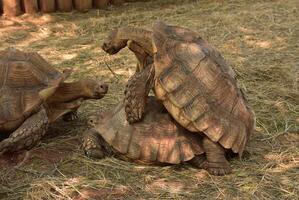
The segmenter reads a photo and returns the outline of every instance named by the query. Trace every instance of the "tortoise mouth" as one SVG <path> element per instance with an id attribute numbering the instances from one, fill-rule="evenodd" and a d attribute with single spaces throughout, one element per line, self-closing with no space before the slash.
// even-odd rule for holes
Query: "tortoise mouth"
<path id="1" fill-rule="evenodd" d="M 109 88 L 107 84 L 103 83 L 100 81 L 94 85 L 90 95 L 89 96 L 94 99 L 100 99 L 104 97 L 108 92 L 108 88 Z"/>
<path id="2" fill-rule="evenodd" d="M 103 113 L 93 113 L 92 115 L 88 117 L 87 122 L 87 126 L 90 128 L 95 128 L 97 125 L 99 121 L 99 120 L 103 119 Z"/>
<path id="3" fill-rule="evenodd" d="M 104 46 L 103 44 L 102 48 L 105 52 L 111 55 L 118 53 L 120 50 L 121 49 L 118 49 L 112 46 L 113 47 Z"/>
<path id="4" fill-rule="evenodd" d="M 103 43 L 101 47 L 105 52 L 111 55 L 118 53 L 125 45 L 126 47 L 126 43 L 118 45 L 116 45 L 110 42 L 103 42 Z"/>
<path id="5" fill-rule="evenodd" d="M 108 92 L 108 88 L 109 88 L 107 84 L 99 84 L 96 89 L 94 95 L 99 98 L 103 98 Z"/>
<path id="6" fill-rule="evenodd" d="M 95 127 L 96 123 L 96 119 L 95 116 L 90 117 L 87 121 L 87 124 L 90 128 Z"/>

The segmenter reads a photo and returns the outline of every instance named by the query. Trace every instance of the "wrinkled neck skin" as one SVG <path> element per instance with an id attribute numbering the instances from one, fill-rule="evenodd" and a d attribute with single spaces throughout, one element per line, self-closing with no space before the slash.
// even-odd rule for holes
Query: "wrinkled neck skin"
<path id="1" fill-rule="evenodd" d="M 152 32 L 144 29 L 132 27 L 122 27 L 124 28 L 119 28 L 118 31 L 117 35 L 119 39 L 124 40 L 130 41 L 130 40 L 135 42 L 143 48 L 149 55 L 153 56 L 154 52 L 154 50 L 152 40 Z"/>
<path id="2" fill-rule="evenodd" d="M 47 101 L 47 103 L 64 103 L 73 101 L 78 99 L 81 98 L 85 99 L 90 97 L 90 96 L 89 92 L 85 89 L 84 84 L 84 79 L 83 81 L 79 81 L 68 83 L 62 83 L 57 90 L 54 95 L 51 96 Z"/>

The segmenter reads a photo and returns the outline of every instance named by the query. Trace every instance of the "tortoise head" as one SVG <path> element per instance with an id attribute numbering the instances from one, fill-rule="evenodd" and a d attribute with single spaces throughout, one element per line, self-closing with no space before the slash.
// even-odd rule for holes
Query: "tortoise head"
<path id="1" fill-rule="evenodd" d="M 81 83 L 83 87 L 82 89 L 86 95 L 85 96 L 92 99 L 99 99 L 103 98 L 108 91 L 108 85 L 104 83 L 103 82 L 98 80 L 86 79 L 87 80 L 83 80 Z"/>
<path id="2" fill-rule="evenodd" d="M 121 38 L 118 33 L 121 30 L 117 29 L 112 31 L 108 34 L 108 36 L 104 41 L 102 45 L 102 49 L 106 52 L 111 55 L 118 53 L 119 51 L 125 47 L 126 47 L 128 39 Z"/>
<path id="3" fill-rule="evenodd" d="M 90 116 L 89 116 L 87 120 L 87 124 L 90 128 L 94 128 L 96 125 L 98 120 L 98 116 L 95 114 Z"/>
<path id="4" fill-rule="evenodd" d="M 103 120 L 108 113 L 106 112 L 98 112 L 94 113 L 87 118 L 87 126 L 89 126 L 91 128 L 95 128 L 97 125 L 98 124 L 101 122 L 103 122 Z"/>

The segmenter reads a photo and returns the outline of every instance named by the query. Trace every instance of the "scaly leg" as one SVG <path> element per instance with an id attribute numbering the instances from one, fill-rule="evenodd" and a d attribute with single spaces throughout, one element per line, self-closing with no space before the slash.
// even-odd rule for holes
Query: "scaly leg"
<path id="1" fill-rule="evenodd" d="M 219 144 L 212 141 L 207 137 L 204 137 L 203 140 L 203 146 L 204 150 L 206 153 L 207 160 L 206 167 L 209 172 L 210 173 L 214 175 L 219 176 L 225 175 L 231 173 L 231 168 L 225 156 L 225 149 Z"/>
<path id="2" fill-rule="evenodd" d="M 136 72 L 129 80 L 126 87 L 125 92 L 125 108 L 127 120 L 130 124 L 141 120 L 143 114 L 145 109 L 146 99 L 153 85 L 154 78 L 154 74 L 153 57 L 148 54 L 139 44 L 131 40 L 127 42 L 128 48 L 134 53 L 138 61 L 137 65 Z"/>
<path id="3" fill-rule="evenodd" d="M 104 150 L 104 149 L 101 145 L 101 141 L 99 137 L 99 133 L 94 129 L 89 129 L 83 133 L 82 146 L 82 148 L 87 156 L 93 158 L 101 159 L 105 157 Z"/>
<path id="4" fill-rule="evenodd" d="M 154 78 L 154 66 L 155 65 L 151 64 L 141 71 L 137 73 L 134 74 L 129 80 L 126 86 L 125 93 L 125 109 L 127 121 L 130 123 L 132 123 L 140 121 L 144 113 L 146 104 L 146 100 L 148 95 L 150 91 L 153 86 Z"/>
<path id="5" fill-rule="evenodd" d="M 13 152 L 25 149 L 29 149 L 36 145 L 41 139 L 45 134 L 48 126 L 49 121 L 47 115 L 46 111 L 43 107 L 39 112 L 33 115 L 24 121 L 24 123 L 7 138 L 0 142 L 0 154 L 2 154 L 6 152 Z"/>

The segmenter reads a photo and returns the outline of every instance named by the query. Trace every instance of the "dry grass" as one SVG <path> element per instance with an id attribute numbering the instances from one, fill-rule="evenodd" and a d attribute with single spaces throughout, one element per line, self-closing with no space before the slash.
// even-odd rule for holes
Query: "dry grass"
<path id="1" fill-rule="evenodd" d="M 60 121 L 54 124 L 49 131 L 50 137 L 43 140 L 41 145 L 30 152 L 29 161 L 23 166 L 10 169 L 2 168 L 0 172 L 0 199 L 155 199 L 299 199 L 299 94 L 298 89 L 299 63 L 298 54 L 299 25 L 298 0 L 254 0 L 226 1 L 158 0 L 127 4 L 123 7 L 116 7 L 103 11 L 92 11 L 88 13 L 56 14 L 51 16 L 23 17 L 11 20 L 0 19 L 0 50 L 12 45 L 22 49 L 38 51 L 59 69 L 70 67 L 75 69 L 72 79 L 87 77 L 99 78 L 110 83 L 110 93 L 103 100 L 87 102 L 81 109 L 79 121 L 66 124 Z M 242 160 L 232 160 L 233 174 L 223 177 L 215 177 L 202 170 L 198 170 L 186 165 L 161 167 L 141 166 L 111 158 L 96 161 L 86 158 L 82 153 L 78 144 L 82 132 L 85 128 L 85 118 L 94 112 L 111 106 L 120 100 L 125 82 L 134 71 L 135 61 L 133 55 L 126 50 L 115 56 L 107 56 L 100 48 L 101 41 L 108 31 L 121 25 L 131 25 L 149 27 L 155 19 L 162 19 L 174 24 L 188 27 L 197 31 L 219 49 L 236 70 L 240 86 L 245 89 L 250 103 L 256 112 L 257 120 L 256 131 L 248 147 L 248 152 Z M 111 73 L 105 64 L 109 65 L 117 75 Z"/>

